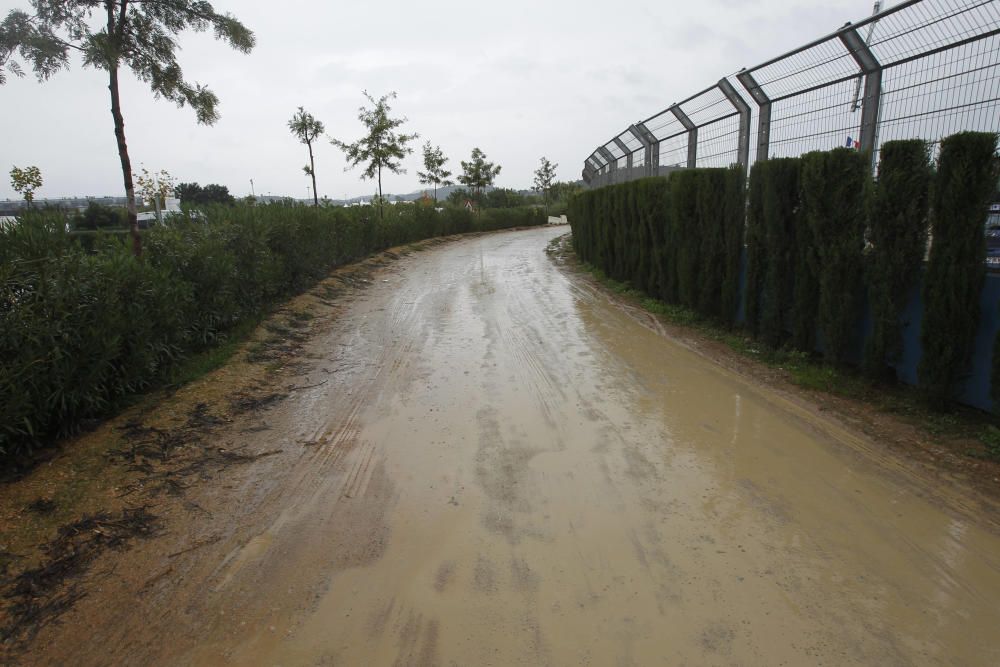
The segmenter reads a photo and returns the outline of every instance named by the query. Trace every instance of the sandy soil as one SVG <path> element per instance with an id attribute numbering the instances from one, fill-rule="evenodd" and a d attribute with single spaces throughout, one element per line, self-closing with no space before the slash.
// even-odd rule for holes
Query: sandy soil
<path id="1" fill-rule="evenodd" d="M 310 301 L 317 318 L 281 363 L 258 366 L 255 400 L 224 412 L 217 396 L 242 377 L 227 370 L 180 394 L 179 400 L 208 402 L 210 444 L 221 452 L 246 452 L 246 464 L 203 468 L 179 493 L 154 496 L 164 528 L 160 536 L 102 556 L 84 580 L 86 596 L 37 635 L 16 659 L 26 665 L 420 665 L 907 664 L 990 665 L 1000 663 L 1000 538 L 980 496 L 958 482 L 949 485 L 819 407 L 723 367 L 548 258 L 545 246 L 566 227 L 482 235 L 433 248 L 386 264 L 333 305 Z M 282 400 L 264 401 L 268 376 L 283 388 Z M 60 463 L 38 474 L 53 484 Z"/>

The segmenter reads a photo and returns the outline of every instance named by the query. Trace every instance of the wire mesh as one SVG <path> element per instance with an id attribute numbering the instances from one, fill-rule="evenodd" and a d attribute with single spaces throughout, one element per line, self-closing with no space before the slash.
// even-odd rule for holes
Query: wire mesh
<path id="1" fill-rule="evenodd" d="M 851 102 L 855 89 L 854 81 L 845 81 L 773 103 L 770 130 L 769 157 L 793 157 L 812 150 L 827 150 L 859 141 L 861 118 L 860 110 L 852 111 Z"/>
<path id="2" fill-rule="evenodd" d="M 963 130 L 997 131 L 1000 117 L 1000 36 L 994 35 L 949 50 L 936 53 L 887 69 L 884 74 L 879 129 L 879 144 L 895 139 L 923 138 L 935 146 L 944 137 Z"/>
<path id="3" fill-rule="evenodd" d="M 993 0 L 926 0 L 918 3 L 908 4 L 865 22 L 860 29 L 864 32 L 870 31 L 869 45 L 874 55 L 883 66 L 890 66 L 905 59 L 988 32 L 1000 23 L 1000 5 Z"/>
<path id="4" fill-rule="evenodd" d="M 700 127 L 698 137 L 696 167 L 727 167 L 738 162 L 739 115 L 734 112 L 727 116 Z"/>
<path id="5" fill-rule="evenodd" d="M 659 166 L 666 167 L 684 167 L 687 165 L 688 145 L 688 137 L 686 131 L 683 134 L 661 141 L 659 153 Z"/>
<path id="6" fill-rule="evenodd" d="M 770 123 L 759 127 L 762 100 L 755 101 L 735 76 L 727 78 L 750 107 L 749 162 L 844 146 L 872 148 L 874 161 L 882 143 L 895 139 L 922 138 L 934 146 L 944 137 L 962 130 L 1000 131 L 1000 0 L 908 0 L 747 70 L 771 104 Z M 740 113 L 716 84 L 676 105 L 697 128 L 695 166 L 726 166 L 740 160 Z M 660 149 L 657 169 L 634 169 L 646 161 L 644 144 L 628 130 L 617 136 L 633 154 L 631 177 L 688 166 L 689 131 L 669 107 L 643 121 Z M 617 159 L 624 154 L 614 141 L 605 146 Z M 767 153 L 758 155 L 757 144 L 767 144 Z"/>
<path id="7" fill-rule="evenodd" d="M 733 113 L 735 109 L 718 87 L 712 87 L 677 105 L 687 116 L 694 125 L 700 127 Z"/>

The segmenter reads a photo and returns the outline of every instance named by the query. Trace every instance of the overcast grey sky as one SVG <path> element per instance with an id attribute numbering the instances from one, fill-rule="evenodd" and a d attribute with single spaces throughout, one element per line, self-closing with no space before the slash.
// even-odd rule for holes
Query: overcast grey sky
<path id="1" fill-rule="evenodd" d="M 179 180 L 225 184 L 235 196 L 248 194 L 252 177 L 258 193 L 306 197 L 308 181 L 301 168 L 308 160 L 306 149 L 289 134 L 286 123 L 300 104 L 324 122 L 329 136 L 352 141 L 362 134 L 356 115 L 365 88 L 376 97 L 395 89 L 394 114 L 409 117 L 404 130 L 422 135 L 404 164 L 407 174 L 383 178 L 387 194 L 419 190 L 420 146 L 425 139 L 442 147 L 454 172 L 476 145 L 503 168 L 497 186 L 529 188 L 541 155 L 559 163 L 558 179 L 577 180 L 587 154 L 627 126 L 743 67 L 755 64 L 871 13 L 871 0 L 720 0 L 637 2 L 578 0 L 508 0 L 504 2 L 400 1 L 332 3 L 309 0 L 217 0 L 214 8 L 234 14 L 256 33 L 257 46 L 250 55 L 240 55 L 206 34 L 182 34 L 180 60 L 188 79 L 208 85 L 220 98 L 221 121 L 210 127 L 197 125 L 192 111 L 152 97 L 145 86 L 126 74 L 122 87 L 126 131 L 134 168 L 166 169 Z M 38 165 L 46 182 L 36 197 L 123 194 L 105 74 L 74 64 L 42 84 L 30 75 L 0 87 L 0 198 L 16 197 L 6 175 L 11 166 Z M 346 172 L 343 154 L 324 140 L 315 148 L 319 195 L 333 198 L 372 194 L 375 185 L 359 179 L 361 169 Z M 27 0 L 0 0 L 0 14 L 29 6 Z"/>

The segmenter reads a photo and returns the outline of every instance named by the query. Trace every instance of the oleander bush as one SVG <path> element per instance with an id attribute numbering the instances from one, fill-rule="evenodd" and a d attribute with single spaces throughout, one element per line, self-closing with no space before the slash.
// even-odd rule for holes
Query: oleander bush
<path id="1" fill-rule="evenodd" d="M 176 216 L 144 233 L 144 255 L 134 259 L 123 235 L 102 232 L 70 233 L 63 214 L 49 211 L 29 212 L 19 224 L 0 231 L 0 460 L 8 462 L 78 428 L 82 420 L 106 414 L 132 395 L 164 381 L 186 356 L 220 342 L 236 326 L 265 312 L 273 304 L 314 284 L 335 267 L 386 248 L 434 236 L 545 224 L 544 210 L 536 207 L 485 210 L 477 214 L 449 207 L 440 212 L 418 205 L 386 207 L 384 220 L 369 208 L 318 208 L 275 204 L 266 206 L 208 206 L 197 220 Z"/>

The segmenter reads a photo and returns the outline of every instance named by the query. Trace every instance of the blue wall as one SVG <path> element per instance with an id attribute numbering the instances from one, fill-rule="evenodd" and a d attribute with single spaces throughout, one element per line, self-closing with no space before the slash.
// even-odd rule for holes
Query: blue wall
<path id="1" fill-rule="evenodd" d="M 987 411 L 993 411 L 993 401 L 990 395 L 992 358 L 994 342 L 1000 329 L 1000 274 L 987 273 L 980 299 L 980 321 L 975 341 L 972 363 L 965 376 L 958 393 L 958 400 L 962 403 Z M 922 281 L 911 292 L 909 301 L 901 317 L 904 343 L 902 357 L 895 367 L 898 379 L 914 386 L 917 382 L 917 370 L 922 351 L 920 340 L 921 326 L 923 316 Z"/>
<path id="2" fill-rule="evenodd" d="M 993 347 L 1000 329 L 1000 273 L 988 273 L 980 297 L 980 322 L 976 336 L 972 363 L 958 391 L 958 402 L 987 411 L 994 410 L 994 403 L 990 394 Z M 903 340 L 903 348 L 900 360 L 894 367 L 899 381 L 915 386 L 918 381 L 918 367 L 922 351 L 920 339 L 924 307 L 922 297 L 923 278 L 921 278 L 911 292 L 906 306 L 900 318 Z M 873 327 L 869 306 L 865 297 L 863 320 L 858 323 L 857 334 L 850 356 L 852 361 L 860 364 L 863 356 L 864 341 L 871 333 Z M 740 296 L 737 317 L 737 322 L 745 325 L 744 298 L 746 287 L 746 252 L 744 248 L 740 261 Z M 818 336 L 817 352 L 822 352 L 822 339 Z"/>

